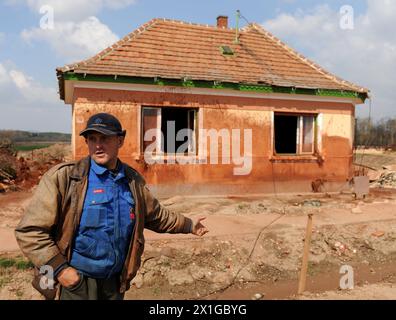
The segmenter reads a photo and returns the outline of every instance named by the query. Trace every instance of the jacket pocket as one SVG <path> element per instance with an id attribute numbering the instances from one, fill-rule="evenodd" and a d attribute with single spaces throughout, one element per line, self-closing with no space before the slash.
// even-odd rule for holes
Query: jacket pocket
<path id="1" fill-rule="evenodd" d="M 84 223 L 84 226 L 88 228 L 97 228 L 101 227 L 106 224 L 106 208 L 105 208 L 98 206 L 94 206 L 92 207 L 88 207 L 85 213 L 86 215 Z"/>
<path id="2" fill-rule="evenodd" d="M 80 236 L 79 234 L 78 240 L 75 244 L 75 250 L 79 253 L 84 256 L 90 256 L 96 245 L 96 241 L 92 238 L 81 234 Z"/>
<path id="3" fill-rule="evenodd" d="M 88 206 L 85 209 L 82 217 L 81 226 L 88 228 L 98 228 L 105 227 L 107 223 L 107 213 L 109 209 L 110 203 L 112 199 L 111 195 L 103 194 L 99 194 L 92 198 L 92 199 Z"/>

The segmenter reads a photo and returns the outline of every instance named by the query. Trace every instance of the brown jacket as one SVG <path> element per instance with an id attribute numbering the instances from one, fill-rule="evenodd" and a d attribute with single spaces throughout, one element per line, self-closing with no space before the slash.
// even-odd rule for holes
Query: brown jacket
<path id="1" fill-rule="evenodd" d="M 42 178 L 34 195 L 23 217 L 15 231 L 16 238 L 22 251 L 38 269 L 44 265 L 50 265 L 54 270 L 62 264 L 70 260 L 74 238 L 79 225 L 86 192 L 91 159 L 87 157 L 77 162 L 70 162 L 58 165 L 49 170 Z M 149 191 L 142 176 L 136 171 L 127 165 L 125 172 L 135 203 L 136 221 L 127 256 L 120 278 L 120 292 L 122 293 L 129 289 L 129 284 L 136 274 L 141 262 L 141 258 L 144 248 L 144 242 L 143 229 L 147 228 L 156 232 L 181 233 L 191 233 L 192 221 L 182 215 L 172 212 L 161 206 L 158 200 Z"/>

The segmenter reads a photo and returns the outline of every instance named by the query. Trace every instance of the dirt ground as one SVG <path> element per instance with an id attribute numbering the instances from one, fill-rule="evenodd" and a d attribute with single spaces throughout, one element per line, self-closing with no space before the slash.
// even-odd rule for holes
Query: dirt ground
<path id="1" fill-rule="evenodd" d="M 207 217 L 205 223 L 211 231 L 202 239 L 189 235 L 156 234 L 147 230 L 145 251 L 142 266 L 133 283 L 132 289 L 126 293 L 126 299 L 249 299 L 259 293 L 262 299 L 341 299 L 358 298 L 367 299 L 396 298 L 396 293 L 393 287 L 396 274 L 396 193 L 392 191 L 374 190 L 365 200 L 354 200 L 352 194 L 327 194 L 283 195 L 254 198 L 185 198 L 177 197 L 162 201 L 167 207 L 193 218 L 202 215 Z M 14 238 L 13 231 L 30 199 L 31 192 L 20 192 L 0 195 L 0 258 L 19 257 L 20 253 Z M 41 298 L 30 287 L 31 270 L 19 270 L 14 267 L 2 268 L 0 274 L 0 299 L 36 299 Z M 296 296 L 308 212 L 313 214 L 314 224 L 311 245 L 306 289 L 310 294 Z M 338 291 L 341 276 L 339 268 L 343 265 L 353 266 L 355 290 Z"/>
<path id="2" fill-rule="evenodd" d="M 372 188 L 366 198 L 356 200 L 351 192 L 304 194 L 283 194 L 252 197 L 174 197 L 160 201 L 167 207 L 192 218 L 206 216 L 205 224 L 211 231 L 202 238 L 186 235 L 158 234 L 145 230 L 146 245 L 141 268 L 132 283 L 132 287 L 126 294 L 126 299 L 240 299 L 396 299 L 396 189 L 386 188 Z M 12 233 L 32 195 L 34 188 L 26 191 L 0 194 L 0 299 L 42 299 L 30 286 L 32 269 L 28 265 L 19 263 L 23 259 Z M 307 219 L 307 215 L 313 213 L 313 229 L 310 250 L 306 289 L 305 294 L 297 295 L 297 291 Z M 340 290 L 341 277 L 340 268 L 346 265 L 353 269 L 353 289 Z"/>

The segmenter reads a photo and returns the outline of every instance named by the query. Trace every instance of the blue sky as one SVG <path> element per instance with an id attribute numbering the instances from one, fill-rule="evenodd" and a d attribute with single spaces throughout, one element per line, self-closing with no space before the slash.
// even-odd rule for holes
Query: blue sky
<path id="1" fill-rule="evenodd" d="M 234 27 L 236 10 L 241 10 L 242 15 L 250 21 L 259 23 L 300 52 L 339 76 L 371 89 L 374 95 L 372 116 L 376 119 L 396 115 L 393 103 L 396 99 L 392 84 L 396 82 L 396 77 L 391 70 L 396 70 L 396 1 L 387 0 L 331 1 L 326 2 L 306 0 L 269 0 L 265 1 L 215 0 L 188 1 L 174 0 L 161 1 L 147 0 L 2 0 L 0 7 L 0 129 L 71 132 L 71 108 L 58 98 L 55 68 L 74 61 L 87 58 L 155 17 L 161 17 L 214 25 L 218 14 L 229 15 L 229 25 Z M 47 4 L 54 8 L 54 31 L 40 30 L 40 8 Z M 351 5 L 354 10 L 354 30 L 343 30 L 339 27 L 340 9 L 344 5 Z M 358 116 L 368 115 L 368 106 L 358 106 Z M 241 26 L 247 23 L 242 19 Z"/>

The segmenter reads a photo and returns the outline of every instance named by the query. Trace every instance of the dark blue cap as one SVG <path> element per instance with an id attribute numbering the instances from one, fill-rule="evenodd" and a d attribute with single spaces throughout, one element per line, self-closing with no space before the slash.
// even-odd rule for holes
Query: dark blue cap
<path id="1" fill-rule="evenodd" d="M 80 136 L 85 136 L 90 132 L 97 132 L 101 133 L 105 135 L 110 135 L 125 136 L 127 130 L 123 130 L 120 122 L 117 118 L 110 114 L 106 113 L 99 113 L 89 117 L 86 128 L 80 132 Z"/>

